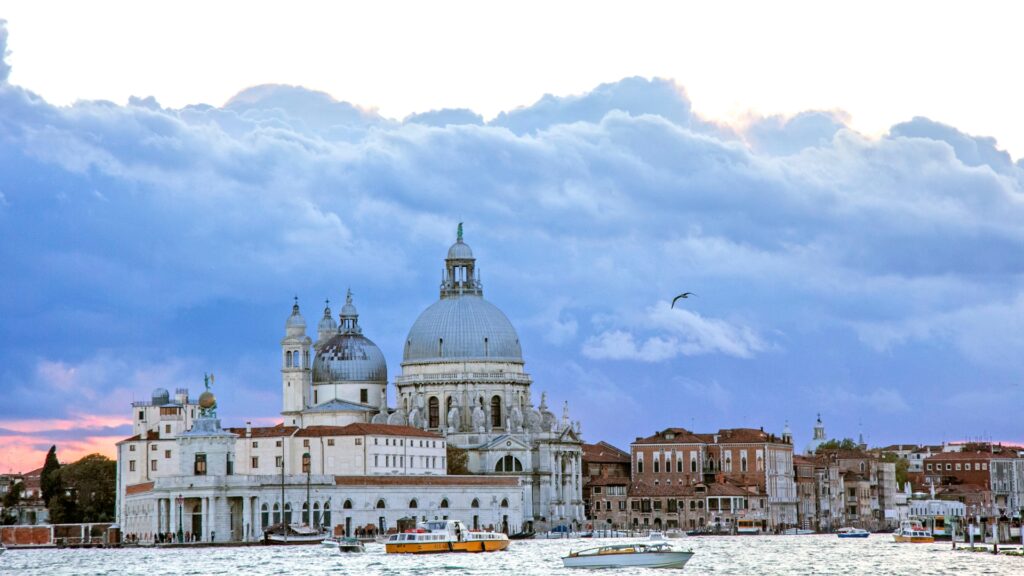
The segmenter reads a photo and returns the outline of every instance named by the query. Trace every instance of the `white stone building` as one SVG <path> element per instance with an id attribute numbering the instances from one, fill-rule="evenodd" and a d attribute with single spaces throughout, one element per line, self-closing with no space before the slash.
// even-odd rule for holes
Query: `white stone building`
<path id="1" fill-rule="evenodd" d="M 449 251 L 439 301 L 423 312 L 413 325 L 404 347 L 402 373 L 396 380 L 397 406 L 387 407 L 387 365 L 382 351 L 362 333 L 350 291 L 336 323 L 328 304 L 317 326 L 317 341 L 310 339 L 296 299 L 281 344 L 283 423 L 272 427 L 223 429 L 215 414 L 215 401 L 208 389 L 197 401 L 180 388 L 172 399 L 167 390 L 156 389 L 150 402 L 133 402 L 134 436 L 118 444 L 118 518 L 124 533 L 152 539 L 154 533 L 187 532 L 209 539 L 249 541 L 259 538 L 264 528 L 283 519 L 327 526 L 394 528 L 399 519 L 454 517 L 470 525 L 516 531 L 584 521 L 580 431 L 564 407 L 560 419 L 548 409 L 544 395 L 535 409 L 518 337 L 506 315 L 484 299 L 471 248 L 462 241 L 461 224 L 458 239 Z M 468 475 L 447 475 L 449 445 L 464 457 Z"/>

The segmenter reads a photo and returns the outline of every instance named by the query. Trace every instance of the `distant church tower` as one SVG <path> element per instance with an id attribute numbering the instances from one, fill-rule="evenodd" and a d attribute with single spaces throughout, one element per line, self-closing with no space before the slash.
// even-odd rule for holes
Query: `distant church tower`
<path id="1" fill-rule="evenodd" d="M 813 439 L 808 445 L 806 451 L 809 454 L 814 454 L 819 446 L 827 441 L 825 429 L 819 412 L 816 423 L 814 428 Z"/>
<path id="2" fill-rule="evenodd" d="M 286 336 L 281 342 L 282 350 L 282 372 L 283 406 L 282 414 L 286 425 L 300 425 L 300 412 L 308 405 L 310 380 L 310 348 L 313 342 L 306 334 L 306 323 L 300 312 L 297 297 L 290 316 L 286 322 Z"/>

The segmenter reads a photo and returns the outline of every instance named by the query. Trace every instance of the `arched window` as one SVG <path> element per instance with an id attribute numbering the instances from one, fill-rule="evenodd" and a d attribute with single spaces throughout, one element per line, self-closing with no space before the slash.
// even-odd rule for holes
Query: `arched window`
<path id="1" fill-rule="evenodd" d="M 502 499 L 502 501 L 500 503 L 500 507 L 504 508 L 508 508 L 509 504 L 508 500 L 507 499 Z"/>
<path id="2" fill-rule="evenodd" d="M 310 513 L 308 501 L 302 504 L 302 520 L 301 520 L 303 524 L 309 525 L 310 520 L 309 511 Z"/>
<path id="3" fill-rule="evenodd" d="M 289 351 L 286 351 L 286 366 L 291 368 L 292 364 L 292 353 L 289 349 Z"/>
<path id="4" fill-rule="evenodd" d="M 659 465 L 660 463 L 658 459 L 655 459 L 653 463 L 653 472 L 658 474 L 659 470 Z"/>
<path id="5" fill-rule="evenodd" d="M 439 428 L 439 402 L 437 396 L 431 396 L 428 402 L 428 420 L 429 418 L 428 426 L 431 428 Z"/>
<path id="6" fill-rule="evenodd" d="M 715 469 L 715 461 L 713 457 L 710 457 L 708 461 L 708 469 L 713 472 Z"/>
<path id="7" fill-rule="evenodd" d="M 495 472 L 523 472 L 523 467 L 521 461 L 517 458 L 510 455 L 507 455 L 497 461 L 495 468 Z"/>
<path id="8" fill-rule="evenodd" d="M 746 472 L 747 470 L 747 459 L 745 456 L 741 457 L 741 472 Z"/>
<path id="9" fill-rule="evenodd" d="M 291 503 L 286 503 L 284 506 L 284 522 L 288 524 L 293 523 L 292 514 L 292 510 Z"/>
<path id="10" fill-rule="evenodd" d="M 313 508 L 313 526 L 318 527 L 321 525 L 321 521 L 320 508 L 319 503 L 314 503 Z"/>
<path id="11" fill-rule="evenodd" d="M 273 523 L 278 525 L 281 521 L 281 512 L 278 503 L 273 503 Z"/>
<path id="12" fill-rule="evenodd" d="M 449 506 L 449 502 L 447 498 L 445 498 L 441 500 L 439 507 L 442 508 L 448 508 Z"/>
<path id="13" fill-rule="evenodd" d="M 475 498 L 474 498 L 471 503 L 471 507 L 474 508 L 479 508 L 479 500 Z"/>
<path id="14" fill-rule="evenodd" d="M 644 470 L 643 461 L 638 459 L 637 464 L 637 470 L 639 474 L 642 474 Z"/>
<path id="15" fill-rule="evenodd" d="M 300 355 L 298 350 L 295 350 L 292 355 L 293 367 L 300 367 Z"/>
<path id="16" fill-rule="evenodd" d="M 343 504 L 343 509 L 352 509 L 352 502 L 350 499 L 346 499 Z"/>
<path id="17" fill-rule="evenodd" d="M 732 471 L 732 467 L 731 456 L 726 456 L 725 461 L 724 468 L 726 472 L 730 472 Z"/>
<path id="18" fill-rule="evenodd" d="M 500 428 L 503 424 L 501 404 L 501 400 L 500 396 L 496 395 L 491 398 L 491 424 L 493 428 Z"/>
<path id="19" fill-rule="evenodd" d="M 261 507 L 261 526 L 266 529 L 270 524 L 269 509 L 267 504 L 263 503 Z"/>
<path id="20" fill-rule="evenodd" d="M 678 454 L 676 459 L 677 467 L 677 472 L 682 474 L 683 470 L 683 463 L 682 459 Z"/>
<path id="21" fill-rule="evenodd" d="M 697 463 L 696 459 L 692 459 L 691 462 L 691 472 L 696 473 L 697 471 Z"/>
<path id="22" fill-rule="evenodd" d="M 418 504 L 416 499 L 415 498 L 410 500 L 408 508 L 409 507 L 410 509 L 414 509 L 418 508 Z"/>
<path id="23" fill-rule="evenodd" d="M 323 521 L 323 525 L 329 527 L 331 526 L 331 518 L 330 501 L 324 502 L 323 511 L 323 515 L 322 519 Z"/>
<path id="24" fill-rule="evenodd" d="M 386 507 L 385 501 L 383 499 L 379 499 L 376 504 L 376 508 L 379 509 L 385 509 Z"/>

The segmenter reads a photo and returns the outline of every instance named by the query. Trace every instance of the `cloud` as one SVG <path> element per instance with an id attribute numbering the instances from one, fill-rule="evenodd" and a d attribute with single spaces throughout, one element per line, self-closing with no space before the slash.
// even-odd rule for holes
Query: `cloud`
<path id="1" fill-rule="evenodd" d="M 752 358 L 756 353 L 768 350 L 768 345 L 756 331 L 747 326 L 733 324 L 724 320 L 704 317 L 699 314 L 683 309 L 670 309 L 667 301 L 646 310 L 643 323 L 644 327 L 662 329 L 662 334 L 646 337 L 639 343 L 632 333 L 617 329 L 602 332 L 586 342 L 581 350 L 584 355 L 593 359 L 624 360 L 638 360 L 648 362 L 661 362 L 680 356 L 693 356 L 705 354 L 720 354 L 740 358 Z"/>
<path id="2" fill-rule="evenodd" d="M 483 124 L 472 110 L 438 110 L 398 121 L 331 95 L 295 86 L 267 85 L 242 91 L 224 106 L 201 104 L 170 110 L 152 98 L 53 106 L 23 87 L 0 82 L 0 258 L 9 272 L 0 287 L 0 388 L 7 394 L 4 419 L 70 418 L 77 404 L 90 403 L 89 414 L 124 415 L 133 397 L 146 397 L 155 386 L 198 385 L 205 370 L 224 374 L 224 418 L 273 419 L 280 408 L 279 341 L 295 293 L 311 326 L 319 316 L 323 299 L 339 302 L 348 286 L 356 292 L 361 324 L 399 374 L 402 344 L 415 317 L 436 298 L 442 260 L 460 220 L 477 257 L 487 298 L 502 308 L 517 328 L 536 386 L 565 397 L 581 393 L 600 371 L 612 403 L 637 391 L 667 399 L 615 423 L 580 412 L 590 438 L 631 439 L 628 428 L 685 418 L 673 401 L 690 393 L 673 379 L 720 383 L 719 404 L 740 390 L 764 390 L 770 413 L 813 418 L 819 382 L 845 382 L 879 394 L 858 406 L 879 437 L 903 435 L 908 426 L 933 435 L 927 412 L 884 412 L 909 398 L 942 396 L 981 378 L 996 388 L 1019 376 L 1021 299 L 1024 295 L 1024 168 L 989 139 L 921 118 L 899 125 L 881 139 L 855 133 L 840 112 L 807 111 L 789 118 L 754 119 L 737 128 L 712 125 L 694 112 L 682 88 L 670 80 L 628 78 L 573 97 L 548 97 Z M 699 296 L 673 311 L 666 300 L 685 288 Z M 991 423 L 991 432 L 1017 433 L 1013 420 Z"/>
<path id="3" fill-rule="evenodd" d="M 10 65 L 6 62 L 6 58 L 10 53 L 7 48 L 8 32 L 6 27 L 7 21 L 4 19 L 0 19 L 0 84 L 3 84 L 7 82 L 11 69 Z"/>

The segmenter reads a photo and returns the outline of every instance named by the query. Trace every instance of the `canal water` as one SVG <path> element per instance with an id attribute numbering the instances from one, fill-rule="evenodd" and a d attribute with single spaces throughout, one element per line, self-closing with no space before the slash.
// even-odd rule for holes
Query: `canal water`
<path id="1" fill-rule="evenodd" d="M 560 557 L 571 551 L 603 543 L 625 543 L 631 539 L 601 540 L 574 540 L 514 541 L 507 551 L 484 554 L 386 555 L 381 544 L 370 544 L 366 554 L 344 555 L 319 546 L 192 548 L 150 549 L 14 550 L 0 556 L 0 574 L 53 576 L 58 575 L 128 575 L 151 576 L 178 574 L 243 576 L 291 574 L 374 575 L 492 574 L 525 575 L 577 574 L 589 572 L 562 568 Z M 692 549 L 696 554 L 683 570 L 621 569 L 614 574 L 763 575 L 895 575 L 922 576 L 935 575 L 1024 575 L 1024 557 L 952 551 L 949 543 L 909 545 L 893 543 L 891 535 L 873 535 L 867 539 L 840 540 L 834 536 L 814 535 L 807 536 L 697 537 L 672 540 L 673 544 Z"/>

